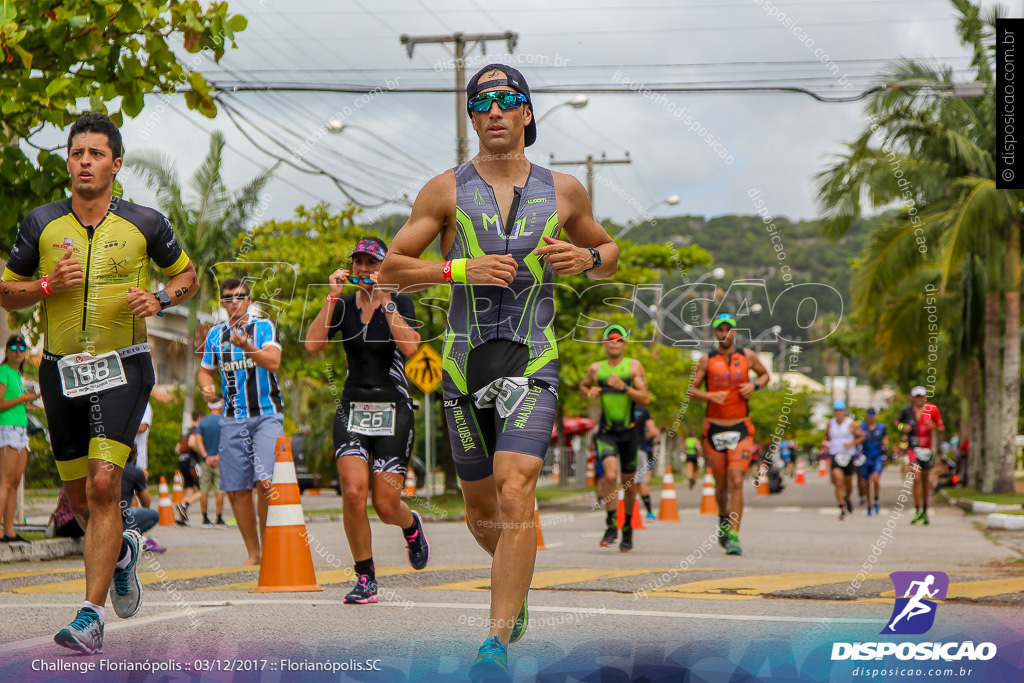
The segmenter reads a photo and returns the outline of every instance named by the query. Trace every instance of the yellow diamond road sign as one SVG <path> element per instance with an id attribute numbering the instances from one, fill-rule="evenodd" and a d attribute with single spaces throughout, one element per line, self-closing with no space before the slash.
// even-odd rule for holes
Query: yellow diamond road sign
<path id="1" fill-rule="evenodd" d="M 405 369 L 407 377 L 425 394 L 433 392 L 440 383 L 442 378 L 442 360 L 440 356 L 433 348 L 426 344 L 422 344 L 414 355 L 406 362 Z"/>

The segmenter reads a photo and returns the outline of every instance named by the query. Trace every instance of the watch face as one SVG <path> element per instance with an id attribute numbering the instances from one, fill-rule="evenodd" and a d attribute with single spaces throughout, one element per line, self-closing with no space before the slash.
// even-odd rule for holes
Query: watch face
<path id="1" fill-rule="evenodd" d="M 388 301 L 384 306 L 384 311 L 387 313 L 394 313 L 397 309 L 397 305 L 392 301 Z"/>

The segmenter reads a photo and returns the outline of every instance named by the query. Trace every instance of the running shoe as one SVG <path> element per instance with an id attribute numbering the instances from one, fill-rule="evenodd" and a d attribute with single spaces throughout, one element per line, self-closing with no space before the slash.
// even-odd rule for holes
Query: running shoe
<path id="1" fill-rule="evenodd" d="M 224 529 L 228 528 L 228 524 L 224 521 L 222 517 L 218 516 L 214 523 L 214 527 L 220 529 Z"/>
<path id="2" fill-rule="evenodd" d="M 369 604 L 378 602 L 377 589 L 378 587 L 375 579 L 370 579 L 368 575 L 363 574 L 359 576 L 358 580 L 355 586 L 344 598 L 344 603 L 349 604 Z"/>
<path id="3" fill-rule="evenodd" d="M 738 538 L 738 532 L 734 531 L 730 531 L 726 548 L 726 553 L 729 555 L 741 555 L 742 553 L 741 547 Z"/>
<path id="4" fill-rule="evenodd" d="M 872 516 L 873 512 L 873 506 L 871 505 L 867 505 L 866 508 L 867 512 L 867 516 Z"/>
<path id="5" fill-rule="evenodd" d="M 528 595 L 523 604 L 516 618 L 510 637 L 510 643 L 518 642 L 524 636 L 528 626 L 529 615 L 528 604 Z"/>
<path id="6" fill-rule="evenodd" d="M 880 505 L 876 502 L 874 505 L 874 511 L 876 516 L 881 514 L 880 513 Z"/>
<path id="7" fill-rule="evenodd" d="M 620 552 L 630 552 L 633 548 L 633 542 L 632 537 L 633 531 L 632 527 L 624 526 L 622 529 L 622 539 L 619 545 Z"/>
<path id="8" fill-rule="evenodd" d="M 66 627 L 59 631 L 54 637 L 54 641 L 61 646 L 86 654 L 94 654 L 102 652 L 103 636 L 104 627 L 96 612 L 88 608 L 83 608 L 78 611 L 75 619 Z"/>
<path id="9" fill-rule="evenodd" d="M 693 489 L 696 483 L 696 480 L 694 479 L 689 479 L 689 489 Z"/>
<path id="10" fill-rule="evenodd" d="M 867 499 L 863 496 L 861 496 L 859 500 L 859 505 L 864 507 L 867 503 Z"/>
<path id="11" fill-rule="evenodd" d="M 918 511 L 912 519 L 911 524 L 923 523 L 924 513 Z"/>
<path id="12" fill-rule="evenodd" d="M 721 522 L 718 527 L 718 539 L 719 545 L 723 548 L 727 547 L 728 538 L 731 528 L 729 521 Z"/>
<path id="13" fill-rule="evenodd" d="M 430 557 L 430 547 L 425 535 L 420 514 L 412 510 L 412 515 L 416 525 L 416 530 L 412 536 L 406 538 L 407 546 L 407 552 L 410 565 L 417 570 L 421 570 L 425 568 L 429 561 Z"/>
<path id="14" fill-rule="evenodd" d="M 930 525 L 930 521 L 927 512 L 922 512 L 922 518 L 921 523 L 924 525 Z"/>
<path id="15" fill-rule="evenodd" d="M 2 536 L 2 542 L 7 543 L 29 543 L 30 541 L 17 533 L 12 536 Z"/>
<path id="16" fill-rule="evenodd" d="M 143 550 L 153 553 L 162 553 L 166 551 L 166 548 L 162 546 L 153 539 L 151 538 L 146 538 L 142 546 Z"/>
<path id="17" fill-rule="evenodd" d="M 215 527 L 210 521 L 207 516 L 204 515 L 202 519 L 201 528 L 204 529 L 211 529 Z"/>
<path id="18" fill-rule="evenodd" d="M 846 510 L 842 507 L 840 507 L 840 514 L 838 519 L 841 521 L 845 520 L 846 516 Z"/>
<path id="19" fill-rule="evenodd" d="M 618 535 L 616 527 L 607 527 L 603 537 L 600 543 L 601 547 L 607 547 L 614 543 Z"/>
<path id="20" fill-rule="evenodd" d="M 850 499 L 848 497 L 846 500 L 846 511 L 852 514 L 853 510 L 853 505 Z"/>
<path id="21" fill-rule="evenodd" d="M 646 519 L 648 522 L 652 522 L 656 521 L 656 517 L 652 512 L 648 512 L 646 515 Z"/>
<path id="22" fill-rule="evenodd" d="M 505 681 L 510 679 L 507 663 L 507 649 L 495 635 L 486 640 L 479 650 L 477 658 L 469 670 L 470 681 Z"/>
<path id="23" fill-rule="evenodd" d="M 111 602 L 116 614 L 121 618 L 126 619 L 135 615 L 139 610 L 141 603 L 141 584 L 137 574 L 141 545 L 141 534 L 131 529 L 123 531 L 123 538 L 128 544 L 133 558 L 125 569 L 114 569 L 112 585 L 113 589 L 110 594 Z"/>

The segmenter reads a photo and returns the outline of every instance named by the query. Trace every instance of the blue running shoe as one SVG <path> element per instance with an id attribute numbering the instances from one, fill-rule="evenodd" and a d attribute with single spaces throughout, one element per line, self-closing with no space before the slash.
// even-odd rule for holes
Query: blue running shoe
<path id="1" fill-rule="evenodd" d="M 355 587 L 344 597 L 344 603 L 349 604 L 369 604 L 378 602 L 378 586 L 375 579 L 371 579 L 365 574 L 360 574 Z"/>
<path id="2" fill-rule="evenodd" d="M 427 565 L 430 558 L 430 547 L 424 532 L 422 520 L 418 512 L 411 511 L 417 529 L 411 537 L 406 537 L 408 557 L 411 566 L 417 570 L 423 570 Z"/>
<path id="3" fill-rule="evenodd" d="M 97 613 L 89 608 L 81 608 L 75 618 L 70 624 L 55 635 L 54 641 L 61 646 L 86 654 L 96 654 L 102 652 L 103 636 L 104 629 Z"/>
<path id="4" fill-rule="evenodd" d="M 510 637 L 510 644 L 517 642 L 524 636 L 528 626 L 529 615 L 528 604 L 528 595 L 523 604 L 516 618 Z"/>
<path id="5" fill-rule="evenodd" d="M 477 658 L 469 670 L 470 680 L 475 682 L 492 681 L 511 681 L 507 665 L 507 650 L 496 635 L 487 639 L 479 650 Z"/>
<path id="6" fill-rule="evenodd" d="M 112 605 L 116 614 L 121 618 L 126 619 L 135 615 L 139 610 L 141 603 L 141 584 L 138 578 L 137 571 L 141 549 L 141 534 L 131 529 L 123 531 L 123 537 L 132 554 L 132 558 L 127 567 L 123 569 L 115 569 L 113 576 L 113 590 L 110 595 Z"/>

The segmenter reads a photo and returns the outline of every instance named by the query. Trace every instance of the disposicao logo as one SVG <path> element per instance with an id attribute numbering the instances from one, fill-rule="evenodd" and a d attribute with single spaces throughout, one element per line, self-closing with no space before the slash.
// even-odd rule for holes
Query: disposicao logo
<path id="1" fill-rule="evenodd" d="M 908 571 L 900 571 L 889 574 L 895 587 L 896 600 L 892 614 L 886 626 L 879 634 L 886 635 L 894 634 L 909 635 L 925 634 L 931 628 L 934 622 L 938 601 L 945 600 L 949 584 L 948 575 L 943 572 L 933 571 L 922 572 Z"/>
<path id="2" fill-rule="evenodd" d="M 946 598 L 949 585 L 948 574 L 936 571 L 903 571 L 890 573 L 897 597 L 892 613 L 880 635 L 917 635 L 925 633 L 933 627 L 938 602 Z M 959 642 L 834 642 L 831 655 L 832 660 L 880 660 L 894 655 L 898 660 L 937 661 L 988 661 L 997 655 L 997 647 L 993 642 Z"/>

